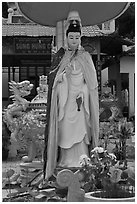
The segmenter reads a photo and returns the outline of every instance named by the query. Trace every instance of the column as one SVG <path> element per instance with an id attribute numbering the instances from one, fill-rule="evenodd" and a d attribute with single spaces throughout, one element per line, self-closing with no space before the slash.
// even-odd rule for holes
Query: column
<path id="1" fill-rule="evenodd" d="M 101 66 L 100 53 L 100 40 L 98 37 L 97 42 L 97 56 L 96 67 L 97 75 L 98 83 L 98 87 L 99 97 L 101 94 Z"/>
<path id="2" fill-rule="evenodd" d="M 64 47 L 64 21 L 59 21 L 58 23 L 57 21 L 56 30 L 56 42 L 57 50 L 59 50 L 63 45 Z"/>
<path id="3" fill-rule="evenodd" d="M 8 11 L 8 23 L 11 24 L 12 22 L 12 17 L 14 13 L 14 10 L 11 8 L 9 8 Z"/>
<path id="4" fill-rule="evenodd" d="M 11 75 L 10 77 L 11 73 L 10 70 L 11 72 L 10 68 L 10 64 L 8 67 L 8 102 L 10 102 L 10 94 L 9 87 L 9 83 L 11 80 Z"/>
<path id="5" fill-rule="evenodd" d="M 16 68 L 12 67 L 12 76 L 14 82 L 15 80 L 15 69 Z"/>
<path id="6" fill-rule="evenodd" d="M 135 101 L 134 94 L 135 96 L 134 86 L 135 88 L 134 79 L 134 73 L 129 73 L 129 117 L 134 115 L 135 113 Z"/>

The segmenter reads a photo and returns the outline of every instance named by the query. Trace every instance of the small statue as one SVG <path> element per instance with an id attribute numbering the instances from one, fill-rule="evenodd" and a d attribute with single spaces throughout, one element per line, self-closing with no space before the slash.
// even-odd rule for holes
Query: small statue
<path id="1" fill-rule="evenodd" d="M 45 114 L 47 102 L 47 95 L 48 89 L 47 80 L 47 76 L 42 75 L 42 76 L 39 77 L 39 87 L 37 87 L 37 93 L 38 93 L 34 99 L 33 98 L 30 104 L 30 107 L 34 108 L 35 107 L 35 112 L 39 113 L 39 111 L 41 111 L 41 115 L 43 111 L 44 113 Z M 32 139 L 28 153 L 28 156 L 25 156 L 22 158 L 23 162 L 32 162 L 35 158 L 37 155 L 36 150 L 38 145 L 35 143 L 38 143 L 39 142 L 37 137 L 33 136 Z M 41 149 L 40 150 L 42 153 L 42 146 L 40 146 Z M 43 128 L 43 135 L 44 133 L 44 126 Z M 37 128 L 39 128 L 38 126 Z M 31 130 L 33 131 L 33 129 Z M 34 136 L 35 134 L 34 132 Z M 34 131 L 35 132 L 35 130 Z"/>
<path id="2" fill-rule="evenodd" d="M 33 103 L 47 103 L 47 95 L 48 89 L 47 80 L 47 76 L 42 75 L 41 77 L 40 75 L 39 86 L 38 88 L 37 86 L 37 93 L 38 93 L 36 97 L 30 102 Z"/>
<path id="3" fill-rule="evenodd" d="M 30 94 L 33 87 L 33 83 L 32 85 L 28 80 L 26 80 L 22 82 L 17 82 L 13 81 L 9 82 L 9 87 L 12 94 L 13 95 L 9 97 L 13 99 L 13 104 L 8 105 L 7 109 L 3 112 L 4 120 L 8 127 L 11 132 L 11 137 L 10 156 L 14 158 L 17 154 L 17 150 L 23 150 L 28 151 L 28 154 L 21 159 L 25 162 L 32 162 L 36 156 L 41 155 L 42 155 L 42 150 L 44 147 L 42 146 L 44 137 L 45 122 L 46 114 L 47 94 L 48 88 L 47 81 L 47 77 L 43 75 L 41 77 L 40 75 L 39 87 L 37 87 L 38 94 L 31 102 L 26 100 L 24 97 Z"/>

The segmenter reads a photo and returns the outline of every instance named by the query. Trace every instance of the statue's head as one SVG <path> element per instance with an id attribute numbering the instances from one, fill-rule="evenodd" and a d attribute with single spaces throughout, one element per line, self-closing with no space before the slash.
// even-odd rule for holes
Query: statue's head
<path id="1" fill-rule="evenodd" d="M 41 92 L 44 93 L 42 92 L 47 92 L 47 76 L 43 75 L 39 77 L 39 93 Z"/>
<path id="2" fill-rule="evenodd" d="M 13 96 L 16 95 L 18 95 L 22 97 L 26 96 L 30 94 L 33 87 L 33 84 L 29 83 L 31 82 L 27 80 L 25 80 L 21 82 L 17 82 L 13 81 L 9 82 L 9 90 L 12 92 Z M 12 95 L 11 97 L 13 98 Z"/>
<path id="3" fill-rule="evenodd" d="M 26 96 L 30 94 L 32 89 L 33 89 L 33 84 L 30 83 L 30 81 L 26 80 L 23 81 L 18 83 L 18 89 L 20 93 L 21 96 Z"/>
<path id="4" fill-rule="evenodd" d="M 81 43 L 81 20 L 77 11 L 71 11 L 68 16 L 66 24 L 66 38 L 68 47 L 72 50 L 74 50 L 78 48 Z"/>
<path id="5" fill-rule="evenodd" d="M 39 77 L 39 85 L 47 85 L 47 76 L 43 75 Z"/>

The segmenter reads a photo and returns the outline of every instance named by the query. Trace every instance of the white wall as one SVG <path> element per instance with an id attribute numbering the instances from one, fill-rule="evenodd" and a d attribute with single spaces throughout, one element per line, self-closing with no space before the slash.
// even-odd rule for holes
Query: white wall
<path id="1" fill-rule="evenodd" d="M 120 60 L 120 73 L 129 73 L 129 116 L 131 116 L 135 114 L 135 82 L 134 80 L 135 76 L 134 78 L 135 70 L 135 57 L 133 56 L 123 56 Z"/>
<path id="2" fill-rule="evenodd" d="M 104 91 L 109 91 L 110 93 L 111 89 L 112 88 L 107 87 L 103 87 L 104 83 L 108 81 L 108 68 L 106 68 L 102 70 L 101 73 L 101 79 L 102 93 L 106 92 Z"/>
<path id="3" fill-rule="evenodd" d="M 123 56 L 120 60 L 120 73 L 135 73 L 135 57 L 133 56 Z"/>

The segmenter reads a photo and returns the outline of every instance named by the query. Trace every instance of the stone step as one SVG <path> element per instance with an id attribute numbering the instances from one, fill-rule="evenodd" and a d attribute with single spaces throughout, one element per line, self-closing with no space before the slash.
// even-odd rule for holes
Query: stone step
<path id="1" fill-rule="evenodd" d="M 32 161 L 34 162 L 21 163 L 20 166 L 21 169 L 27 169 L 31 168 L 34 169 L 32 168 L 37 169 L 41 169 L 42 171 L 43 167 L 43 162 L 39 161 Z"/>

